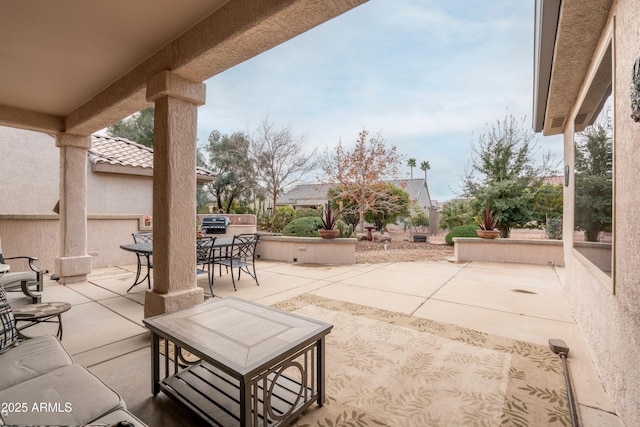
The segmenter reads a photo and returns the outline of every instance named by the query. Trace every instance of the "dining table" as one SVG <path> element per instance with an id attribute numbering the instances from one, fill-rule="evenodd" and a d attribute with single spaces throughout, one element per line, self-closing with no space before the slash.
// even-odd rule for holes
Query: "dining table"
<path id="1" fill-rule="evenodd" d="M 151 257 L 153 253 L 153 246 L 152 242 L 147 242 L 143 243 L 132 243 L 119 245 L 121 249 L 141 255 L 146 258 L 147 271 L 145 276 L 140 279 L 142 269 L 138 268 L 134 282 L 127 291 L 128 292 L 136 286 L 146 280 L 150 287 L 150 281 Z M 233 237 L 227 238 L 216 238 L 213 241 L 213 247 L 216 249 L 222 249 L 231 247 L 233 244 Z"/>

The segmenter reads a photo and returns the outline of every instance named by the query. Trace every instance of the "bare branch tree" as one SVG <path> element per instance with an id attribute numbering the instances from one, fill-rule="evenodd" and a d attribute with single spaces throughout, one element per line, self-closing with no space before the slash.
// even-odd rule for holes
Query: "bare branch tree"
<path id="1" fill-rule="evenodd" d="M 257 130 L 251 144 L 251 156 L 256 160 L 256 172 L 259 180 L 264 186 L 268 194 L 272 197 L 273 205 L 275 210 L 277 197 L 288 187 L 303 180 L 308 173 L 316 168 L 317 163 L 314 159 L 316 155 L 315 152 L 305 153 L 304 149 L 305 137 L 301 136 L 297 137 L 292 134 L 290 126 L 278 128 L 271 122 L 266 117 Z"/>
<path id="2" fill-rule="evenodd" d="M 330 153 L 327 148 L 321 161 L 321 166 L 329 182 L 337 184 L 336 197 L 347 200 L 357 206 L 359 217 L 359 230 L 362 231 L 364 226 L 364 215 L 367 210 L 375 210 L 376 201 L 381 195 L 375 185 L 383 180 L 396 178 L 403 158 L 398 154 L 395 146 L 387 148 L 380 132 L 373 136 L 367 141 L 368 131 L 364 130 L 360 132 L 353 151 L 348 151 L 340 140 L 334 152 Z"/>

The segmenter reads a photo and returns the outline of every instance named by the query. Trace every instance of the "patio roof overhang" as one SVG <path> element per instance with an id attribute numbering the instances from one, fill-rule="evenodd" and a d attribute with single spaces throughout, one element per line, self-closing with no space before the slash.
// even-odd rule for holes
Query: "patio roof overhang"
<path id="1" fill-rule="evenodd" d="M 103 1 L 62 0 L 54 2 L 30 1 L 2 2 L 0 9 L 0 125 L 53 133 L 60 132 L 88 135 L 150 105 L 145 96 L 146 84 L 151 77 L 164 70 L 169 70 L 190 81 L 200 82 L 294 37 L 366 1 L 362 0 L 190 0 L 177 3 L 173 0 Z"/>
<path id="2" fill-rule="evenodd" d="M 609 16 L 613 0 L 536 0 L 535 20 L 533 128 L 537 132 L 541 132 L 545 135 L 554 135 L 563 133 L 581 89 Z M 590 90 L 576 115 L 576 129 L 586 126 L 597 114 L 607 91 L 607 87 L 603 87 L 598 90 Z"/>

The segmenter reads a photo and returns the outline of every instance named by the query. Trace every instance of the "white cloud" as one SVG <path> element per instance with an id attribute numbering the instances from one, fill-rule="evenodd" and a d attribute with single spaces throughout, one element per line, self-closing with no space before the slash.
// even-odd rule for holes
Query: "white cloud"
<path id="1" fill-rule="evenodd" d="M 228 133 L 240 130 L 251 131 L 267 116 L 278 124 L 291 125 L 294 132 L 305 135 L 310 148 L 334 146 L 341 138 L 345 144 L 355 141 L 359 131 L 365 128 L 373 132 L 381 130 L 388 143 L 397 145 L 400 152 L 431 163 L 429 178 L 432 196 L 442 200 L 454 196 L 450 188 L 458 189 L 459 180 L 469 159 L 471 138 L 484 132 L 487 124 L 503 117 L 507 111 L 517 117 L 530 116 L 532 107 L 533 5 L 529 2 L 502 0 L 489 2 L 473 0 L 446 2 L 434 0 L 371 1 L 288 42 L 231 69 L 207 81 L 207 104 L 199 109 L 199 139 L 202 144 L 213 129 Z M 561 151 L 562 143 L 557 140 L 541 143 Z"/>

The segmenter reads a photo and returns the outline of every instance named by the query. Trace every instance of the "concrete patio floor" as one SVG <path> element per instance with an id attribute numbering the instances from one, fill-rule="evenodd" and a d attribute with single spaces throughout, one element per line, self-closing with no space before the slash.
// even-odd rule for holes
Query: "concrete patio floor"
<path id="1" fill-rule="evenodd" d="M 603 387 L 597 370 L 563 293 L 563 267 L 475 262 L 458 264 L 442 261 L 321 266 L 261 261 L 257 264 L 260 287 L 247 275 L 238 282 L 238 291 L 234 292 L 229 275 L 216 276 L 214 285 L 215 299 L 231 295 L 269 305 L 306 293 L 408 314 L 477 330 L 491 334 L 547 345 L 549 338 L 560 338 L 570 346 L 569 365 L 583 426 L 621 426 L 612 402 Z M 63 343 L 76 362 L 83 364 L 123 396 L 129 410 L 150 426 L 170 426 L 203 425 L 201 421 L 161 393 L 155 398 L 151 396 L 149 335 L 142 323 L 145 283 L 126 293 L 135 276 L 135 266 L 95 268 L 86 282 L 64 286 L 46 279 L 43 302 L 64 301 L 72 303 L 72 309 L 63 315 L 64 332 Z M 55 332 L 55 325 L 42 324 L 25 331 L 33 335 Z M 21 293 L 8 293 L 13 306 L 30 303 Z M 198 276 L 198 284 L 204 289 L 207 300 L 211 300 L 206 275 Z"/>

